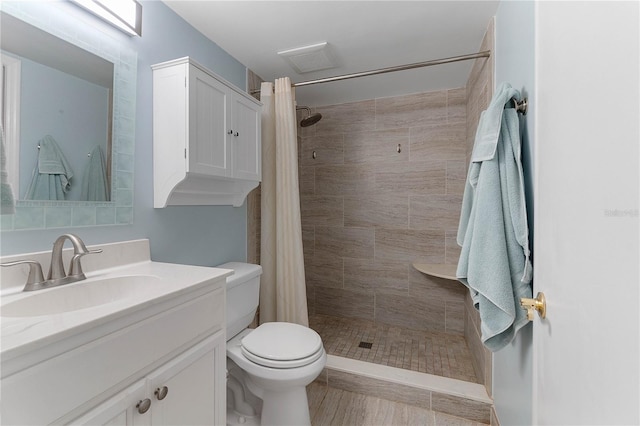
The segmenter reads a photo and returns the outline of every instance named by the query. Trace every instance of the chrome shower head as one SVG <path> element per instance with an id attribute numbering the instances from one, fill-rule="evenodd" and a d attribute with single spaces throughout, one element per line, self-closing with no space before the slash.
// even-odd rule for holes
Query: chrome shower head
<path id="1" fill-rule="evenodd" d="M 300 106 L 295 108 L 297 109 L 295 110 L 306 110 L 307 114 L 307 116 L 300 121 L 300 126 L 303 127 L 307 127 L 315 124 L 319 121 L 321 120 L 322 116 L 320 113 L 316 113 L 312 114 L 310 108 L 305 106 Z"/>

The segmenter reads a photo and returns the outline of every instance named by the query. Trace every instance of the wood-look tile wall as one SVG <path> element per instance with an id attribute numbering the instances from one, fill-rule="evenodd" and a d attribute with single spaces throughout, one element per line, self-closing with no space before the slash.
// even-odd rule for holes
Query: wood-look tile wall
<path id="1" fill-rule="evenodd" d="M 260 234 L 261 216 L 261 187 L 260 185 L 248 194 L 246 204 L 247 202 L 247 263 L 260 264 Z M 247 68 L 247 92 L 250 93 L 254 90 L 259 90 L 263 79 Z M 261 96 L 257 93 L 252 95 L 259 100 Z"/>
<path id="2" fill-rule="evenodd" d="M 464 287 L 456 282 L 427 277 L 413 269 L 412 262 L 457 264 L 459 249 L 455 241 L 467 168 L 466 127 L 466 89 L 454 89 L 314 108 L 324 116 L 316 125 L 299 129 L 299 169 L 306 278 L 310 312 L 366 319 L 416 329 L 464 334 Z"/>
<path id="3" fill-rule="evenodd" d="M 481 112 L 489 106 L 493 93 L 494 57 L 476 59 L 467 82 L 466 91 L 467 98 L 466 103 L 467 122 L 466 131 L 466 150 L 467 164 L 470 159 L 476 132 Z M 472 359 L 477 376 L 485 386 L 489 395 L 492 395 L 492 354 L 481 342 L 480 320 L 479 315 L 472 302 L 471 297 L 466 296 L 464 307 L 464 334 L 472 354 Z M 492 19 L 489 24 L 486 34 L 479 50 L 492 50 L 494 43 L 494 20 Z"/>

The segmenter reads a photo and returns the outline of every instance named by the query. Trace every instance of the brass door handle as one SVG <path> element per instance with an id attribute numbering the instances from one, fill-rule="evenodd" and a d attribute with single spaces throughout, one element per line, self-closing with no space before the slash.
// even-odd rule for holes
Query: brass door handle
<path id="1" fill-rule="evenodd" d="M 529 321 L 532 321 L 534 316 L 534 310 L 538 311 L 539 316 L 543 319 L 546 318 L 546 300 L 543 292 L 538 292 L 538 293 L 535 299 L 525 298 L 521 298 L 520 303 L 523 308 L 527 310 L 527 317 Z"/>

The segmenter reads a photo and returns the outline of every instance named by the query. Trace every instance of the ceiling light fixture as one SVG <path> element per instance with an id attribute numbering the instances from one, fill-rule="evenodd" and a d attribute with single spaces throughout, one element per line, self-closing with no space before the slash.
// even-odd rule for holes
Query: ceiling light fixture
<path id="1" fill-rule="evenodd" d="M 136 0 L 70 0 L 75 4 L 83 8 L 114 26 L 119 29 L 132 36 L 136 35 L 141 36 L 142 10 L 142 5 Z"/>

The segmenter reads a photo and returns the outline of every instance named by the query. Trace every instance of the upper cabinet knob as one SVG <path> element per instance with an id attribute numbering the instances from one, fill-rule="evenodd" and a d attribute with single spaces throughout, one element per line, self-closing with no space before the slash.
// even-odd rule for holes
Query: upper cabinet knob
<path id="1" fill-rule="evenodd" d="M 233 130 L 231 129 L 230 128 L 227 132 L 228 135 L 232 135 L 233 134 Z"/>
<path id="2" fill-rule="evenodd" d="M 235 132 L 234 135 L 235 136 L 237 136 L 235 137 L 239 136 L 239 132 Z"/>

